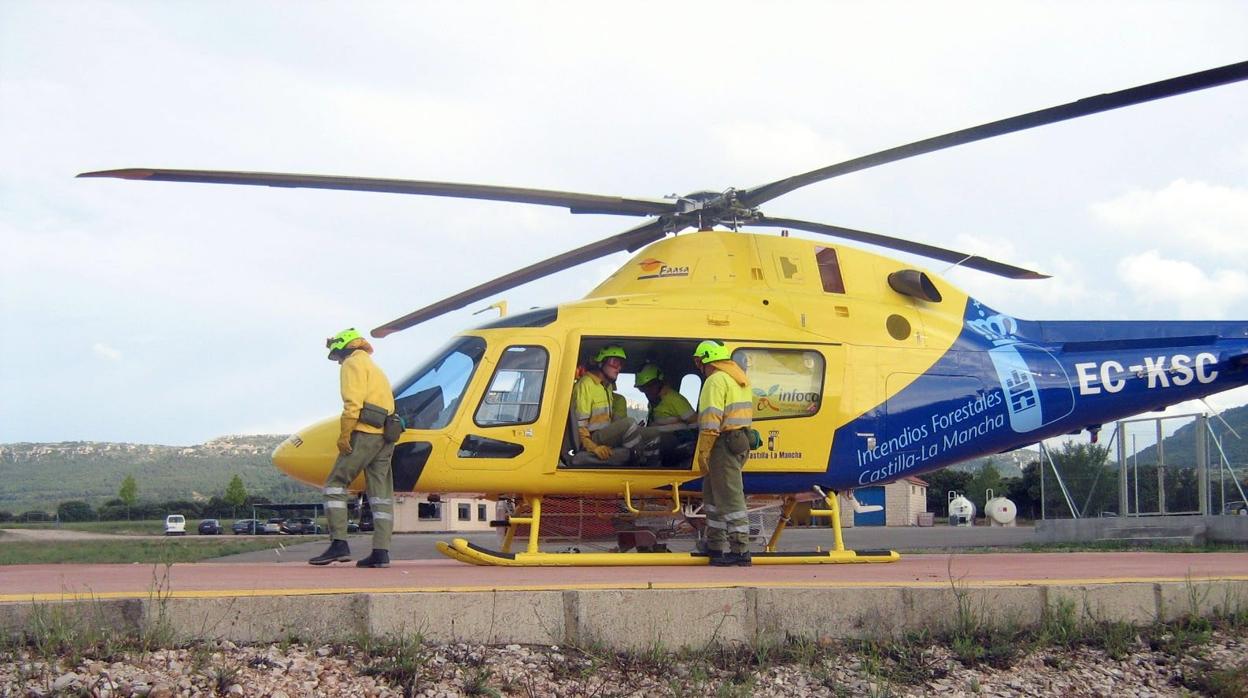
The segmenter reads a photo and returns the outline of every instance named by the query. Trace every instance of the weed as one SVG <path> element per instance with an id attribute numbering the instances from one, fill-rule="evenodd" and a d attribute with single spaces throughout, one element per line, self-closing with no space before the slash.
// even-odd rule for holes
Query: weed
<path id="1" fill-rule="evenodd" d="M 484 668 L 478 668 L 468 680 L 464 683 L 464 694 L 470 696 L 486 696 L 490 698 L 500 698 L 501 694 L 498 690 L 490 686 L 489 682 L 492 676 L 492 671 Z"/>
<path id="2" fill-rule="evenodd" d="M 1082 641 L 1081 625 L 1077 617 L 1074 602 L 1068 599 L 1060 599 L 1057 604 L 1047 607 L 1043 612 L 1037 636 L 1037 644 L 1044 646 L 1056 646 L 1066 648 L 1073 648 Z"/>
<path id="3" fill-rule="evenodd" d="M 754 684 L 754 680 L 752 676 L 747 677 L 747 679 L 742 681 L 737 681 L 735 675 L 729 682 L 721 683 L 717 688 L 715 694 L 718 698 L 747 698 L 753 694 Z"/>
<path id="4" fill-rule="evenodd" d="M 410 638 L 404 637 L 394 640 L 380 640 L 370 641 L 365 653 L 374 659 L 360 671 L 364 675 L 380 678 L 400 688 L 407 698 L 419 694 L 424 688 L 424 684 L 429 678 L 430 670 L 427 665 L 428 655 L 420 636 Z"/>
<path id="5" fill-rule="evenodd" d="M 1213 623 L 1208 619 L 1191 616 L 1179 620 L 1172 624 L 1155 626 L 1150 634 L 1148 643 L 1151 649 L 1176 657 L 1181 657 L 1193 654 L 1209 642 L 1213 629 Z"/>
<path id="6" fill-rule="evenodd" d="M 202 673 L 208 680 L 210 688 L 218 695 L 226 695 L 231 687 L 241 682 L 241 675 L 243 667 L 239 664 L 223 660 L 219 663 L 215 663 Z"/>
<path id="7" fill-rule="evenodd" d="M 910 685 L 921 685 L 930 680 L 945 677 L 949 672 L 941 660 L 928 651 L 931 644 L 931 638 L 923 633 L 909 636 L 891 643 L 884 647 L 882 653 L 889 660 L 889 664 L 881 669 L 885 677 L 898 683 Z"/>
<path id="8" fill-rule="evenodd" d="M 1139 642 L 1139 635 L 1136 627 L 1129 623 L 1118 621 L 1100 621 L 1093 626 L 1093 643 L 1105 652 L 1111 658 L 1115 660 L 1123 660 Z"/>
<path id="9" fill-rule="evenodd" d="M 1184 688 L 1215 698 L 1248 698 L 1248 664 L 1242 664 L 1236 667 L 1217 669 L 1207 662 L 1200 662 L 1189 670 L 1184 670 L 1176 680 Z"/>

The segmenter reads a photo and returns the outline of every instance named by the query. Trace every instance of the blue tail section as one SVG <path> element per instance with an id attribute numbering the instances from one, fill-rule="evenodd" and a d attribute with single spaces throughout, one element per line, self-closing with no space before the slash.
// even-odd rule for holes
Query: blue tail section
<path id="1" fill-rule="evenodd" d="M 1248 384 L 1248 322 L 1021 321 L 995 311 L 971 299 L 965 308 L 963 330 L 949 351 L 924 374 L 893 395 L 886 389 L 886 401 L 836 431 L 826 473 L 816 477 L 809 474 L 745 473 L 748 492 L 798 492 L 817 484 L 837 490 L 882 483 L 937 469 L 965 460 L 1021 447 L 1049 438 Z"/>

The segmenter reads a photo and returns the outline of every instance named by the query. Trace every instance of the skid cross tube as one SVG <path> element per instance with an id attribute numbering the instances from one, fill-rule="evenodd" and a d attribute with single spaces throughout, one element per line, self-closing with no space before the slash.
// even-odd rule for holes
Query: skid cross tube
<path id="1" fill-rule="evenodd" d="M 626 509 L 632 514 L 637 516 L 646 515 L 663 515 L 680 513 L 681 511 L 679 482 L 671 482 L 673 503 L 673 507 L 670 511 L 666 510 L 660 511 L 652 511 L 642 510 L 634 506 L 631 499 L 631 481 L 624 481 L 624 504 Z"/>

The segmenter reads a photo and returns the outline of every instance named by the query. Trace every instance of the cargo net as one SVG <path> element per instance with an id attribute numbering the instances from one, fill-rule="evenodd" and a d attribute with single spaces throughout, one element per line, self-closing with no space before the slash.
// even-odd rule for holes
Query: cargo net
<path id="1" fill-rule="evenodd" d="M 629 512 L 622 499 L 549 496 L 543 498 L 539 539 L 556 544 L 555 550 L 574 552 L 582 550 L 655 552 L 705 550 L 705 516 L 702 512 L 700 500 L 694 499 L 686 503 L 680 512 L 672 512 L 672 500 L 668 498 L 633 498 L 633 506 L 644 513 L 636 514 Z M 782 500 L 770 498 L 750 498 L 747 503 L 751 542 L 763 545 L 768 541 L 779 522 Z M 529 526 L 517 526 L 515 549 L 521 548 L 529 533 Z M 515 515 L 524 517 L 532 512 L 529 503 L 520 503 Z"/>

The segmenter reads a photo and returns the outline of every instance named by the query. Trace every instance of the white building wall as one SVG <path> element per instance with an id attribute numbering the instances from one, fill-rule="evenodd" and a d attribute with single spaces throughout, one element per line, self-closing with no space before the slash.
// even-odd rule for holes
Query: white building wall
<path id="1" fill-rule="evenodd" d="M 917 514 L 926 511 L 926 487 L 904 479 L 885 485 L 885 526 L 917 526 Z"/>
<path id="2" fill-rule="evenodd" d="M 494 502 L 485 499 L 462 496 L 443 496 L 439 503 L 427 503 L 427 495 L 419 493 L 402 494 L 396 493 L 394 508 L 394 532 L 464 532 L 492 530 L 489 523 L 493 516 Z M 467 520 L 461 520 L 461 505 L 466 506 Z M 421 518 L 422 503 L 426 516 Z"/>

